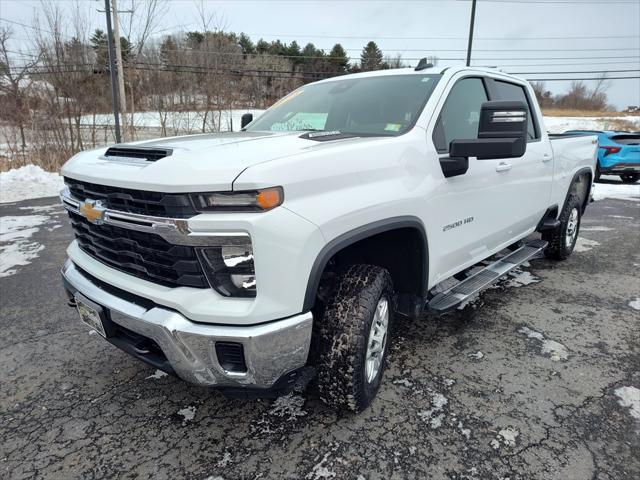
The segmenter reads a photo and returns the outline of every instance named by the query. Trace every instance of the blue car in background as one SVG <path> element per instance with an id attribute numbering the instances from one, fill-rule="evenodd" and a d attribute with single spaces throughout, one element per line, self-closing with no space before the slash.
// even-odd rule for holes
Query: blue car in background
<path id="1" fill-rule="evenodd" d="M 598 153 L 598 162 L 595 181 L 599 181 L 601 174 L 612 175 L 619 175 L 624 183 L 634 183 L 640 180 L 640 132 L 601 131 L 573 130 L 564 133 L 571 134 L 580 134 L 597 135 L 599 144 Z"/>

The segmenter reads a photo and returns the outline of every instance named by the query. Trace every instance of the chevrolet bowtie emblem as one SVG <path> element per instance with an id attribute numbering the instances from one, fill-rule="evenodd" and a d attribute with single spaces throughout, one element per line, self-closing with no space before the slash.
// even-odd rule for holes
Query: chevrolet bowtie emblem
<path id="1" fill-rule="evenodd" d="M 88 200 L 80 204 L 79 213 L 83 216 L 90 222 L 96 224 L 102 223 L 102 221 L 104 218 L 105 209 L 100 201 Z"/>

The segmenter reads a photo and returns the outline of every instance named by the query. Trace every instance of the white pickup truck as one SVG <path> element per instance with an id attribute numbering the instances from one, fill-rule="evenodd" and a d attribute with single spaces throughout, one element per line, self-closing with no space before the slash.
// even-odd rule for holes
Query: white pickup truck
<path id="1" fill-rule="evenodd" d="M 320 398 L 338 410 L 362 411 L 373 399 L 382 379 L 394 315 L 417 316 L 447 312 L 521 263 L 541 252 L 560 261 L 572 253 L 595 174 L 597 145 L 595 136 L 548 136 L 533 91 L 525 81 L 494 69 L 460 67 L 438 70 L 422 61 L 418 67 L 347 75 L 306 85 L 292 92 L 238 132 L 186 136 L 118 145 L 77 154 L 63 168 L 66 186 L 61 195 L 75 234 L 62 275 L 71 305 L 76 306 L 82 319 L 113 344 L 151 365 L 196 384 L 220 388 L 229 395 L 266 396 L 303 388 L 315 375 Z M 508 247 L 511 252 L 448 290 L 433 288 Z M 535 231 L 542 239 L 530 240 Z"/>

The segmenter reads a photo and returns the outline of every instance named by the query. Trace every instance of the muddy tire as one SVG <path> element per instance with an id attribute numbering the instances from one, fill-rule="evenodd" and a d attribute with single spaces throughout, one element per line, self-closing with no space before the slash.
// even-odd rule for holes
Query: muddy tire
<path id="1" fill-rule="evenodd" d="M 321 400 L 338 411 L 360 412 L 368 406 L 375 396 L 380 385 L 385 366 L 391 328 L 395 306 L 393 289 L 391 277 L 388 271 L 380 267 L 368 265 L 355 265 L 347 268 L 337 276 L 334 292 L 327 303 L 323 318 L 319 319 L 318 389 Z"/>
<path id="2" fill-rule="evenodd" d="M 546 257 L 555 260 L 565 260 L 570 256 L 574 249 L 578 236 L 580 226 L 582 211 L 582 206 L 578 196 L 571 194 L 568 198 L 564 208 L 559 219 L 560 225 L 557 229 L 550 232 L 544 232 L 542 238 L 550 243 L 544 251 Z"/>

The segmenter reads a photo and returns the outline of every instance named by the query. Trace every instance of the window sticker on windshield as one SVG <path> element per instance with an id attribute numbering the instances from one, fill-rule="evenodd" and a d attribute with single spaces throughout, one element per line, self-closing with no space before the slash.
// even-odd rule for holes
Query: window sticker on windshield
<path id="1" fill-rule="evenodd" d="M 402 129 L 402 124 L 394 123 L 387 123 L 385 129 L 387 131 L 393 131 L 395 132 L 400 131 L 401 127 Z"/>
<path id="2" fill-rule="evenodd" d="M 271 108 L 278 107 L 284 104 L 303 93 L 305 89 L 301 89 L 295 91 L 276 102 Z"/>

